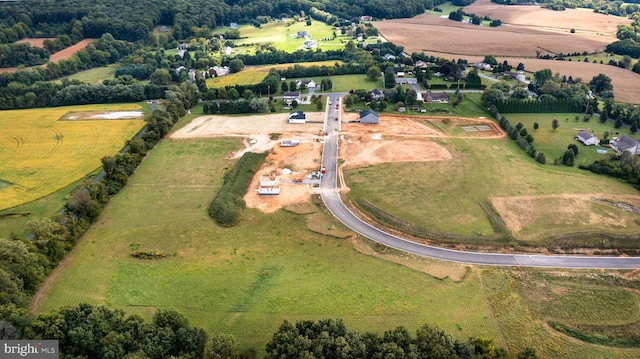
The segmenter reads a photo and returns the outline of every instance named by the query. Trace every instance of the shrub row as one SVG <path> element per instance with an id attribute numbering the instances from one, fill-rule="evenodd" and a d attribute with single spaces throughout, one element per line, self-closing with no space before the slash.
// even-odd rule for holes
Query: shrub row
<path id="1" fill-rule="evenodd" d="M 536 150 L 532 144 L 533 142 L 533 137 L 525 132 L 527 131 L 520 128 L 520 126 L 513 127 L 509 121 L 503 116 L 500 116 L 499 113 L 496 113 L 500 119 L 498 122 L 501 127 L 509 136 L 513 140 L 515 140 L 518 145 L 527 152 L 527 154 L 541 164 L 546 164 L 546 159 L 543 153 Z"/>
<path id="2" fill-rule="evenodd" d="M 223 185 L 210 205 L 208 211 L 209 215 L 219 225 L 223 227 L 229 227 L 239 223 L 241 216 L 241 212 L 246 206 L 243 197 L 253 177 L 266 158 L 267 152 L 259 154 L 248 152 L 243 155 L 234 168 L 225 174 Z"/>
<path id="3" fill-rule="evenodd" d="M 166 252 L 162 251 L 141 250 L 137 250 L 130 253 L 130 256 L 135 258 L 142 259 L 159 259 L 167 257 L 168 254 Z"/>

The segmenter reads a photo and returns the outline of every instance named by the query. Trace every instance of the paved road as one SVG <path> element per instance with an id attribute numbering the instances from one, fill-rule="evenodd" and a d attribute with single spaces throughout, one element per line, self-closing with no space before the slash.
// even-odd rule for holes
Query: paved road
<path id="1" fill-rule="evenodd" d="M 326 131 L 328 133 L 323 150 L 323 165 L 327 170 L 321 182 L 321 195 L 325 204 L 335 217 L 354 231 L 374 241 L 395 249 L 422 256 L 463 263 L 489 265 L 519 266 L 565 268 L 592 268 L 631 269 L 640 268 L 640 257 L 601 257 L 505 254 L 466 252 L 446 249 L 424 245 L 395 236 L 378 229 L 361 220 L 348 209 L 344 204 L 338 193 L 336 184 L 337 178 L 338 142 L 340 122 L 335 120 L 339 115 L 335 105 L 339 100 L 339 94 L 326 94 L 330 99 L 331 103 L 327 112 Z"/>

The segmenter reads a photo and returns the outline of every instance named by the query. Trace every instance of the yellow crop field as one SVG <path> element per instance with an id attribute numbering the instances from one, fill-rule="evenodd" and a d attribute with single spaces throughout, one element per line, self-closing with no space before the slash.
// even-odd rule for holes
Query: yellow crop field
<path id="1" fill-rule="evenodd" d="M 93 105 L 21 110 L 0 111 L 0 191 L 0 210 L 9 208 L 41 198 L 67 186 L 99 168 L 103 157 L 116 154 L 144 125 L 143 117 L 131 117 L 135 115 L 141 115 L 142 107 L 136 104 L 115 104 L 113 105 Z M 117 111 L 137 111 L 121 114 Z"/>
<path id="2" fill-rule="evenodd" d="M 295 66 L 291 63 L 286 63 L 286 64 L 255 66 L 248 67 L 237 73 L 219 77 L 211 78 L 206 80 L 207 87 L 220 87 L 238 85 L 246 85 L 260 83 L 268 74 L 271 69 L 284 69 Z M 342 63 L 342 61 L 330 60 L 325 61 L 320 61 L 294 64 L 296 65 L 305 67 L 314 66 L 332 66 L 336 63 Z"/>

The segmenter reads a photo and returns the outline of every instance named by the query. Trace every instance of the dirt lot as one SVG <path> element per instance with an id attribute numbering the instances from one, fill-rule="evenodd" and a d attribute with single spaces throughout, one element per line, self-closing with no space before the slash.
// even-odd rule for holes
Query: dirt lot
<path id="1" fill-rule="evenodd" d="M 176 139 L 216 137 L 221 136 L 241 136 L 245 138 L 245 148 L 228 154 L 228 158 L 237 158 L 247 151 L 259 152 L 270 151 L 264 166 L 254 178 L 244 199 L 250 208 L 257 208 L 265 213 L 273 212 L 288 205 L 307 201 L 316 189 L 309 185 L 292 182 L 296 179 L 309 178 L 312 172 L 320 171 L 322 144 L 322 123 L 288 124 L 284 114 L 243 117 L 207 116 L 198 117 L 170 137 Z M 451 160 L 451 154 L 445 148 L 432 140 L 447 136 L 435 127 L 422 124 L 407 116 L 383 116 L 378 125 L 369 125 L 356 123 L 342 123 L 340 157 L 345 161 L 343 166 L 356 167 L 388 162 L 407 162 Z M 260 177 L 275 173 L 280 179 L 281 194 L 273 196 L 260 196 L 257 192 Z M 491 126 L 492 131 L 475 133 L 468 136 L 490 137 L 503 136 L 491 121 L 483 120 L 449 118 L 450 125 L 486 124 Z M 285 139 L 300 140 L 298 147 L 280 147 L 280 141 Z M 324 113 L 307 113 L 307 119 L 311 121 L 321 121 Z M 356 114 L 344 114 L 343 119 L 348 120 Z M 435 117 L 428 120 L 435 122 L 445 119 Z M 278 140 L 271 139 L 275 133 L 281 134 Z M 426 121 L 427 117 L 421 117 L 422 122 Z"/>
<path id="2" fill-rule="evenodd" d="M 29 43 L 31 46 L 43 48 L 44 46 L 44 41 L 46 40 L 50 40 L 52 41 L 56 39 L 54 38 L 27 38 L 16 41 L 16 43 Z"/>

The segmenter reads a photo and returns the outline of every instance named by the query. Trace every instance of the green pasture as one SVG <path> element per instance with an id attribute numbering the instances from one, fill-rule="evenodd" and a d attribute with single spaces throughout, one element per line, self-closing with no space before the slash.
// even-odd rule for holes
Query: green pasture
<path id="1" fill-rule="evenodd" d="M 304 44 L 305 38 L 296 38 L 297 31 L 305 31 L 310 35 L 309 39 L 317 41 L 322 49 L 328 50 L 342 48 L 344 45 L 342 40 L 339 36 L 339 31 L 335 34 L 339 37 L 333 39 L 334 29 L 333 27 L 321 21 L 313 20 L 310 26 L 307 26 L 305 22 L 297 22 L 291 20 L 286 22 L 279 21 L 273 22 L 263 25 L 259 28 L 249 25 L 244 25 L 239 28 L 242 39 L 234 40 L 237 45 L 245 44 L 266 43 L 266 42 L 273 43 L 277 49 L 289 52 L 295 52 Z M 331 40 L 324 40 L 326 38 Z"/>
<path id="2" fill-rule="evenodd" d="M 110 65 L 108 66 L 95 68 L 79 72 L 62 78 L 55 82 L 60 82 L 65 79 L 72 80 L 77 80 L 86 83 L 102 83 L 105 79 L 109 79 L 114 77 L 115 71 L 117 65 Z"/>
<path id="3" fill-rule="evenodd" d="M 457 10 L 461 7 L 453 5 L 451 1 L 448 1 L 444 3 L 436 6 L 438 8 L 442 10 L 442 12 L 438 12 L 431 10 L 426 10 L 425 13 L 426 13 L 439 16 L 447 16 L 452 12 L 458 11 Z"/>
<path id="4" fill-rule="evenodd" d="M 10 238 L 11 234 L 15 234 L 21 237 L 25 237 L 29 234 L 27 228 L 27 224 L 32 218 L 39 217 L 52 217 L 60 212 L 69 194 L 80 185 L 83 181 L 78 181 L 61 190 L 39 199 L 22 205 L 0 211 L 0 238 Z"/>
<path id="5" fill-rule="evenodd" d="M 534 161 L 510 139 L 473 139 L 461 137 L 436 139 L 437 143 L 445 147 L 452 155 L 452 160 L 404 164 L 394 163 L 345 170 L 345 177 L 350 190 L 348 196 L 354 200 L 362 198 L 398 218 L 442 232 L 476 236 L 480 239 L 484 236 L 493 234 L 492 228 L 479 203 L 494 198 L 512 198 L 516 204 L 519 196 L 534 196 L 575 195 L 599 193 L 603 196 L 634 196 L 638 193 L 632 187 L 614 179 L 571 167 L 552 165 L 552 152 L 547 157 L 547 165 L 540 165 Z M 573 220 L 562 221 L 556 216 L 543 216 L 547 208 L 541 206 L 536 221 L 529 226 L 552 233 L 567 233 L 577 230 L 593 230 L 610 229 L 610 227 L 591 224 L 586 220 L 591 215 L 587 208 L 578 208 L 570 215 Z M 630 227 L 615 228 L 615 232 L 636 233 L 639 228 L 632 220 Z M 609 207 L 609 216 L 622 215 L 625 211 Z M 527 233 L 527 239 L 540 239 L 541 233 Z M 573 137 L 567 137 L 567 144 L 573 142 Z M 570 208 L 572 202 L 562 202 Z M 581 225 L 576 227 L 576 218 Z M 567 212 L 559 214 L 567 216 Z"/>
<path id="6" fill-rule="evenodd" d="M 319 85 L 323 79 L 330 79 L 333 85 L 332 89 L 326 90 L 324 92 L 348 92 L 352 90 L 364 89 L 368 91 L 372 90 L 376 88 L 383 89 L 382 84 L 382 80 L 371 81 L 365 74 L 355 74 L 351 75 L 325 76 L 301 78 L 303 80 L 313 80 Z M 321 92 L 318 88 L 317 92 Z"/>
<path id="7" fill-rule="evenodd" d="M 584 114 L 568 113 L 559 113 L 557 114 L 504 114 L 503 116 L 507 118 L 514 127 L 520 122 L 534 138 L 533 144 L 536 149 L 544 153 L 548 162 L 553 163 L 554 159 L 562 157 L 566 150 L 568 145 L 574 143 L 578 145 L 579 153 L 575 161 L 576 166 L 581 163 L 588 164 L 601 156 L 596 151 L 601 146 L 585 146 L 574 138 L 580 130 L 583 129 L 588 131 L 600 139 L 604 137 L 605 132 L 609 132 L 609 139 L 625 134 L 629 136 L 633 137 L 628 128 L 624 127 L 617 129 L 613 128 L 613 122 L 600 123 L 597 115 L 592 116 L 588 122 L 584 122 Z M 551 125 L 554 118 L 558 119 L 559 127 L 554 130 Z M 539 125 L 538 130 L 534 130 L 533 125 L 536 121 Z M 611 154 L 614 150 L 608 149 Z M 578 121 L 575 120 L 578 115 Z"/>
<path id="8" fill-rule="evenodd" d="M 41 313 L 63 306 L 84 302 L 107 305 L 149 319 L 156 308 L 173 307 L 186 315 L 192 325 L 203 326 L 208 333 L 232 333 L 243 345 L 255 348 L 261 356 L 264 346 L 283 320 L 343 318 L 348 326 L 356 330 L 381 332 L 402 325 L 413 331 L 424 323 L 437 324 L 462 341 L 475 336 L 488 337 L 516 352 L 527 346 L 535 347 L 542 358 L 630 358 L 640 356 L 640 351 L 588 345 L 557 333 L 543 323 L 549 318 L 562 319 L 568 316 L 525 299 L 523 292 L 534 284 L 513 279 L 516 271 L 471 269 L 461 282 L 438 279 L 418 271 L 355 251 L 352 243 L 342 238 L 350 233 L 323 210 L 289 209 L 267 215 L 254 210 L 246 210 L 242 224 L 232 228 L 219 228 L 207 215 L 206 208 L 221 185 L 222 176 L 234 163 L 224 159 L 225 154 L 242 146 L 240 139 L 165 140 L 153 150 L 126 186 L 105 209 L 100 219 L 79 242 L 55 275 L 34 311 Z M 637 305 L 621 294 L 606 296 L 611 309 L 593 305 L 582 318 L 604 318 L 617 306 L 624 313 L 636 317 Z M 421 166 L 419 171 L 443 191 L 447 182 L 463 182 L 448 171 L 428 173 Z M 132 259 L 128 253 L 138 249 L 170 252 L 169 258 L 148 261 Z M 453 206 L 460 209 L 470 187 L 460 187 L 440 209 Z M 615 286 L 593 281 L 588 283 L 595 293 L 621 293 Z M 512 164 L 526 161 L 515 153 L 513 146 L 507 146 L 507 153 L 493 150 L 496 159 L 510 156 Z M 405 167 L 393 172 L 394 186 L 399 186 L 409 177 Z M 474 154 L 472 144 L 459 139 L 457 153 Z M 488 140 L 485 150 L 504 143 Z M 195 117 L 195 113 L 180 121 L 179 127 Z M 513 180 L 528 180 L 525 173 Z M 579 306 L 567 306 L 568 310 L 579 311 Z M 385 166 L 375 166 L 378 171 L 385 171 Z M 493 167 L 486 172 L 505 170 Z"/>
<path id="9" fill-rule="evenodd" d="M 580 304 L 572 308 L 565 303 L 577 299 L 564 295 L 562 286 L 555 284 L 539 287 L 528 280 L 522 280 L 527 276 L 520 270 L 487 269 L 481 271 L 482 283 L 488 301 L 494 313 L 495 319 L 502 331 L 504 340 L 510 343 L 510 348 L 520 350 L 527 346 L 535 348 L 540 358 L 565 358 L 569 359 L 598 358 L 634 358 L 640 355 L 640 350 L 588 344 L 562 334 L 550 328 L 546 321 L 555 320 L 573 314 L 585 317 L 594 314 L 589 323 L 595 325 L 601 323 L 599 319 L 618 309 L 623 313 L 633 313 L 634 319 L 638 314 L 638 306 L 629 302 L 628 296 L 620 295 L 611 296 L 606 293 L 621 293 L 625 291 L 624 285 L 604 283 L 601 278 L 609 275 L 599 275 L 592 272 L 582 273 L 584 277 L 598 278 L 587 281 L 590 288 L 595 289 L 594 294 L 588 294 L 579 300 Z M 576 279 L 574 271 L 557 271 L 557 277 L 565 277 L 565 283 Z M 541 297 L 553 297 L 553 303 L 534 303 Z M 556 305 L 559 310 L 552 313 L 560 316 L 549 316 L 544 312 Z M 540 280 L 545 274 L 539 273 L 530 275 L 535 281 Z M 607 299 L 611 300 L 604 306 L 597 306 Z M 562 307 L 570 312 L 558 314 Z M 589 299 L 598 298 L 595 302 L 589 304 Z M 537 299 L 532 300 L 531 295 Z M 605 293 L 604 297 L 598 296 Z"/>
<path id="10" fill-rule="evenodd" d="M 262 352 L 265 344 L 283 320 L 343 318 L 348 325 L 358 330 L 382 331 L 402 325 L 413 331 L 425 323 L 437 324 L 462 339 L 478 335 L 500 338 L 482 295 L 477 276 L 472 275 L 460 282 L 441 280 L 411 269 L 358 253 L 348 241 L 319 234 L 307 228 L 307 216 L 284 211 L 269 215 L 247 209 L 244 222 L 233 228 L 220 228 L 207 216 L 206 209 L 221 184 L 223 172 L 234 164 L 224 159 L 225 154 L 242 146 L 238 139 L 201 139 L 197 140 L 165 140 L 154 149 L 122 192 L 112 200 L 99 221 L 83 238 L 70 255 L 69 261 L 36 309 L 39 314 L 61 306 L 84 302 L 103 304 L 148 318 L 157 307 L 174 307 L 186 314 L 192 324 L 204 327 L 209 333 L 222 332 L 234 334 L 241 342 Z M 128 257 L 132 249 L 162 250 L 172 254 L 168 259 L 156 261 L 142 261 Z M 330 219 L 332 228 L 340 224 Z"/>

